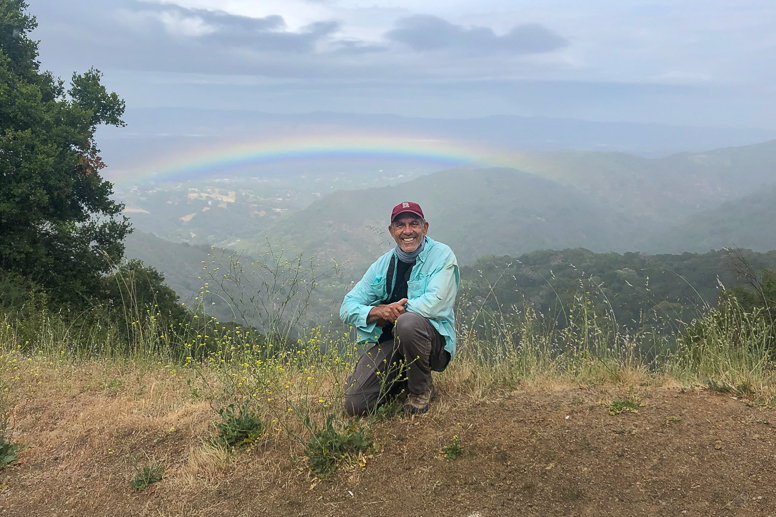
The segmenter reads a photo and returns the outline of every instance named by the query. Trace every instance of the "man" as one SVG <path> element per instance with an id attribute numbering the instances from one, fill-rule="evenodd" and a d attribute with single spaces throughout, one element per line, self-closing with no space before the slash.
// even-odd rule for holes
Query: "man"
<path id="1" fill-rule="evenodd" d="M 409 414 L 425 414 L 435 393 L 430 371 L 443 371 L 455 352 L 454 312 L 453 307 L 459 283 L 457 259 L 449 247 L 426 237 L 429 226 L 419 205 L 413 202 L 403 202 L 393 208 L 389 231 L 397 245 L 371 265 L 363 277 L 345 297 L 340 313 L 342 321 L 357 329 L 360 343 L 375 343 L 360 359 L 353 374 L 347 380 L 345 399 L 346 410 L 351 416 L 369 412 L 406 389 L 408 396 L 404 411 Z"/>

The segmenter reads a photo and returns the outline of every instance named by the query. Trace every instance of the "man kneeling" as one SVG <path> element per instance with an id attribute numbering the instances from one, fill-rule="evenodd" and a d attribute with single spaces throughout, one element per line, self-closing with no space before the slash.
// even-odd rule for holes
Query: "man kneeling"
<path id="1" fill-rule="evenodd" d="M 393 208 L 389 232 L 398 245 L 373 263 L 363 277 L 345 297 L 340 312 L 341 320 L 357 329 L 360 343 L 374 343 L 360 359 L 346 384 L 345 405 L 349 415 L 368 413 L 391 398 L 405 393 L 409 396 L 403 410 L 409 414 L 425 413 L 435 395 L 431 371 L 443 371 L 455 353 L 454 303 L 459 283 L 459 275 L 456 257 L 448 246 L 426 237 L 429 226 L 418 203 L 404 202 Z"/>

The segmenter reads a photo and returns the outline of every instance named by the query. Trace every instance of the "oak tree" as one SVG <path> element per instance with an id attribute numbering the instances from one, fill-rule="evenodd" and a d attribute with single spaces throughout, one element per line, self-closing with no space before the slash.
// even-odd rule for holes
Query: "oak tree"
<path id="1" fill-rule="evenodd" d="M 124 102 L 114 93 L 108 93 L 100 81 L 102 74 L 96 69 L 73 75 L 68 89 L 63 81 L 40 69 L 38 43 L 28 36 L 37 25 L 35 17 L 28 14 L 25 0 L 0 0 L 0 270 L 21 276 L 45 288 L 53 297 L 62 301 L 80 302 L 99 295 L 102 275 L 120 261 L 124 250 L 123 239 L 132 230 L 129 221 L 121 213 L 123 205 L 110 199 L 113 185 L 100 176 L 100 171 L 105 167 L 94 140 L 96 128 L 100 123 L 123 127 Z"/>

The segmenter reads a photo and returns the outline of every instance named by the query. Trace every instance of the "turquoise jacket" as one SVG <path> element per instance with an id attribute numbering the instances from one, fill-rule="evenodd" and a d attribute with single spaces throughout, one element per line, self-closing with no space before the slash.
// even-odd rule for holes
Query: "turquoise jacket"
<path id="1" fill-rule="evenodd" d="M 445 339 L 445 349 L 453 356 L 455 352 L 454 303 L 460 281 L 457 260 L 451 249 L 446 245 L 426 237 L 426 246 L 417 258 L 408 281 L 408 300 L 405 306 L 406 310 L 426 317 Z M 396 251 L 392 250 L 382 256 L 372 264 L 363 277 L 345 297 L 340 310 L 340 316 L 343 322 L 357 329 L 359 343 L 377 342 L 382 332 L 382 328 L 377 326 L 375 322 L 367 323 L 367 316 L 372 308 L 384 302 L 388 297 L 386 286 L 387 269 Z M 391 291 L 397 279 L 394 274 Z"/>

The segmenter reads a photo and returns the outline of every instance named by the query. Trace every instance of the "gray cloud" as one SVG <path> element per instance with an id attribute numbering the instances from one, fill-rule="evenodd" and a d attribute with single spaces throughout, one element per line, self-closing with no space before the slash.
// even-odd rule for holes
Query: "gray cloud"
<path id="1" fill-rule="evenodd" d="M 64 68 L 83 70 L 94 65 L 106 70 L 140 70 L 165 73 L 228 74 L 253 75 L 285 81 L 308 80 L 401 80 L 417 81 L 450 77 L 471 78 L 494 75 L 493 65 L 479 58 L 486 54 L 498 59 L 501 70 L 509 70 L 504 61 L 531 52 L 541 52 L 567 44 L 565 40 L 541 26 L 518 26 L 506 35 L 497 36 L 490 28 L 464 28 L 430 16 L 404 18 L 380 41 L 365 41 L 359 38 L 346 38 L 339 35 L 340 25 L 337 21 L 323 20 L 295 30 L 289 30 L 283 17 L 278 15 L 255 18 L 231 14 L 223 11 L 189 8 L 169 3 L 155 3 L 136 0 L 114 0 L 107 6 L 103 0 L 82 0 L 66 3 L 56 0 L 37 0 L 30 10 L 39 17 L 40 27 L 33 36 L 42 40 L 42 57 L 44 64 L 57 63 L 56 73 L 62 73 Z M 422 62 L 425 49 L 444 48 L 446 56 L 434 55 L 434 64 Z M 402 48 L 405 42 L 420 59 L 408 60 Z"/>
<path id="2" fill-rule="evenodd" d="M 366 44 L 357 40 L 340 40 L 333 42 L 336 49 L 332 53 L 336 55 L 355 55 L 373 53 L 381 53 L 389 50 L 388 46 L 370 44 Z"/>
<path id="3" fill-rule="evenodd" d="M 285 29 L 286 25 L 282 16 L 274 15 L 261 18 L 255 18 L 232 14 L 222 11 L 214 11 L 202 9 L 192 9 L 172 4 L 157 4 L 135 3 L 136 6 L 144 6 L 138 11 L 147 11 L 160 13 L 164 12 L 168 13 L 174 12 L 186 17 L 196 17 L 201 19 L 206 23 L 217 28 L 221 31 L 235 31 L 239 33 L 252 34 Z"/>
<path id="4" fill-rule="evenodd" d="M 469 53 L 507 53 L 520 54 L 548 52 L 568 46 L 568 41 L 550 30 L 538 24 L 518 25 L 503 36 L 497 36 L 492 29 L 485 27 L 476 27 L 468 28 L 453 24 L 439 17 L 428 15 L 416 15 L 399 20 L 396 28 L 386 33 L 385 37 L 389 40 L 404 44 L 419 52 L 452 49 Z"/>
<path id="5" fill-rule="evenodd" d="M 129 0 L 28 0 L 41 26 L 31 36 L 41 41 L 41 66 L 67 79 L 73 70 L 86 71 L 91 65 L 106 71 L 105 84 L 127 99 L 128 111 L 139 106 L 209 107 L 274 111 L 333 111 L 390 112 L 418 116 L 474 116 L 497 113 L 690 124 L 776 127 L 773 72 L 773 0 L 744 0 L 721 11 L 700 0 L 666 4 L 654 13 L 621 2 L 616 9 L 595 9 L 574 0 L 556 0 L 530 11 L 542 25 L 516 25 L 523 22 L 514 11 L 501 12 L 492 5 L 512 5 L 502 0 L 476 0 L 483 10 L 468 25 L 432 16 L 406 16 L 409 11 L 376 7 L 349 13 L 342 9 L 315 9 L 319 22 L 300 29 L 288 27 L 282 15 L 253 18 L 202 9 L 190 9 L 165 2 Z M 671 76 L 705 76 L 709 79 L 672 81 Z M 488 27 L 515 27 L 504 34 Z"/>
<path id="6" fill-rule="evenodd" d="M 39 27 L 32 36 L 41 40 L 41 56 L 43 66 L 67 77 L 72 70 L 84 70 L 93 65 L 103 70 L 124 70 L 178 73 L 256 75 L 290 80 L 340 75 L 344 73 L 333 53 L 323 54 L 323 50 L 341 48 L 343 54 L 362 54 L 368 51 L 377 51 L 358 41 L 340 44 L 335 40 L 340 24 L 331 20 L 317 22 L 297 30 L 289 30 L 282 16 L 255 18 L 201 9 L 191 9 L 171 4 L 157 4 L 132 0 L 115 0 L 108 5 L 102 0 L 81 0 L 70 4 L 57 0 L 36 0 L 29 11 L 38 17 Z M 353 68 L 352 60 L 347 66 Z"/>
<path id="7" fill-rule="evenodd" d="M 284 18 L 278 15 L 256 18 L 230 14 L 223 11 L 214 11 L 202 9 L 191 9 L 172 4 L 149 4 L 136 2 L 128 5 L 133 15 L 149 21 L 161 29 L 168 28 L 171 21 L 184 27 L 188 24 L 193 33 L 180 35 L 170 44 L 201 43 L 208 46 L 227 47 L 237 47 L 260 51 L 297 52 L 312 52 L 319 41 L 339 31 L 339 24 L 333 21 L 319 22 L 303 27 L 299 32 L 287 31 Z"/>

